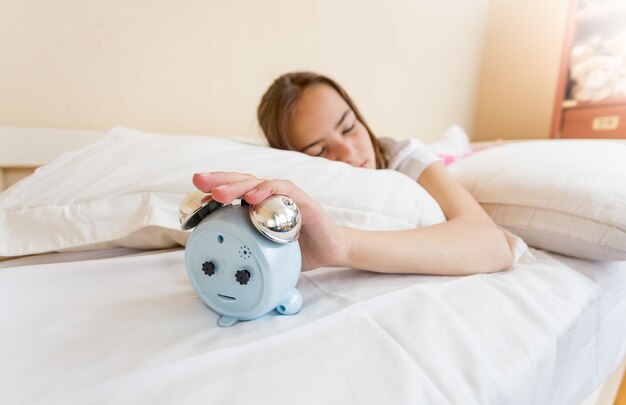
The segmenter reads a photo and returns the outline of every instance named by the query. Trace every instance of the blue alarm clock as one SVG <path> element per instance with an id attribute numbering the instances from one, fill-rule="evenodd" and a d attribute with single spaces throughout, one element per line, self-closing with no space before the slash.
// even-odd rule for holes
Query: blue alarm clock
<path id="1" fill-rule="evenodd" d="M 301 269 L 301 253 L 297 239 L 301 225 L 300 213 L 294 201 L 285 195 L 274 195 L 257 205 L 250 205 L 243 201 L 225 205 L 213 200 L 210 194 L 192 192 L 187 195 L 181 205 L 179 215 L 182 230 L 194 229 L 188 239 L 185 250 L 186 270 L 192 285 L 204 303 L 221 317 L 218 322 L 219 327 L 231 326 L 238 322 L 258 318 L 273 310 L 284 315 L 296 314 L 301 309 L 302 299 L 300 292 L 295 288 Z"/>

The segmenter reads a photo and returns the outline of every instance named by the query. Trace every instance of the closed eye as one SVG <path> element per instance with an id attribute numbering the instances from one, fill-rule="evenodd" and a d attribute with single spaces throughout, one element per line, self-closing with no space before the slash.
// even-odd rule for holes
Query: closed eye
<path id="1" fill-rule="evenodd" d="M 321 156 L 325 153 L 326 149 L 325 147 L 322 147 L 319 153 L 313 155 L 313 156 L 317 156 L 317 157 Z"/>
<path id="2" fill-rule="evenodd" d="M 344 135 L 350 132 L 351 131 L 355 128 L 355 123 L 353 123 L 350 127 L 345 129 L 345 130 L 342 131 L 342 135 L 343 133 Z"/>

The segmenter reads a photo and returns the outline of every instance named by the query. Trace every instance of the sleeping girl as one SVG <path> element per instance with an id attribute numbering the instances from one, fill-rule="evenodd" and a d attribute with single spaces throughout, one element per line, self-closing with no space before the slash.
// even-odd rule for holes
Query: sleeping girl
<path id="1" fill-rule="evenodd" d="M 241 197 L 251 204 L 257 204 L 273 194 L 286 194 L 297 202 L 302 216 L 302 228 L 299 240 L 302 256 L 302 271 L 323 267 L 346 267 L 381 272 L 431 274 L 436 275 L 461 275 L 496 272 L 510 268 L 513 263 L 511 235 L 497 226 L 468 191 L 449 174 L 441 159 L 419 140 L 397 140 L 390 138 L 377 138 L 345 90 L 330 78 L 310 72 L 295 72 L 285 74 L 276 79 L 262 97 L 257 113 L 260 126 L 271 147 L 296 151 L 345 163 L 368 170 L 387 169 L 400 171 L 418 182 L 439 204 L 447 220 L 442 223 L 408 230 L 386 231 L 368 231 L 340 226 L 309 196 L 296 185 L 288 181 L 259 179 L 249 174 L 229 172 L 195 173 L 193 179 L 194 185 L 201 191 L 210 192 L 215 200 L 226 204 Z"/>

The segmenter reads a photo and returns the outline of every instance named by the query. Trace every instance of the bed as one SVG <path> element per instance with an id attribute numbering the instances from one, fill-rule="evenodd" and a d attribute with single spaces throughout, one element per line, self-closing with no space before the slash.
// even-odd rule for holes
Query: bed
<path id="1" fill-rule="evenodd" d="M 295 316 L 268 315 L 227 328 L 217 327 L 218 316 L 203 304 L 186 276 L 184 261 L 186 233 L 177 228 L 177 204 L 192 187 L 188 177 L 194 170 L 242 170 L 269 177 L 283 174 L 317 199 L 340 224 L 368 229 L 401 229 L 442 220 L 435 201 L 399 173 L 365 171 L 291 152 L 273 151 L 258 144 L 216 137 L 164 136 L 116 127 L 96 143 L 62 155 L 1 194 L 0 317 L 3 325 L 0 346 L 2 401 L 8 403 L 336 403 L 567 404 L 594 403 L 608 384 L 613 393 L 620 381 L 626 355 L 626 269 L 624 163 L 624 142 L 531 142 L 484 151 L 451 166 L 451 170 L 501 226 L 522 237 L 531 246 L 519 245 L 515 267 L 500 273 L 459 277 L 379 274 L 350 269 L 321 268 L 301 274 L 297 284 L 305 305 Z M 553 176 L 543 176 L 542 191 L 552 182 L 549 193 L 531 193 L 547 155 L 553 157 L 555 146 L 569 157 L 552 159 Z M 584 163 L 586 173 L 606 172 L 581 188 L 582 177 L 570 160 L 600 152 L 604 158 Z M 523 175 L 511 156 L 525 155 Z M 369 189 L 345 191 L 346 185 L 368 184 Z M 568 168 L 569 182 L 559 170 L 561 164 Z M 331 175 L 337 185 L 328 186 Z"/>

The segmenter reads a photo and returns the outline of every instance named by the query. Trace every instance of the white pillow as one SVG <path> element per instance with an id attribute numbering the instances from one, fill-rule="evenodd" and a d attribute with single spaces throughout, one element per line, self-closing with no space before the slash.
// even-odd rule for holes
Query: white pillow
<path id="1" fill-rule="evenodd" d="M 474 196 L 497 223 L 524 239 L 528 245 L 575 257 L 599 260 L 626 260 L 626 142 L 591 140 L 547 140 L 543 141 L 527 141 L 499 146 L 478 153 L 449 166 L 449 170 Z"/>
<path id="2" fill-rule="evenodd" d="M 9 257 L 53 251 L 102 248 L 124 246 L 152 249 L 170 247 L 185 243 L 188 233 L 179 230 L 178 207 L 185 194 L 194 189 L 191 179 L 193 172 L 222 171 L 238 171 L 251 173 L 263 178 L 281 178 L 291 180 L 318 201 L 339 224 L 369 230 L 407 229 L 441 222 L 446 219 L 436 201 L 412 180 L 397 172 L 356 168 L 340 162 L 334 162 L 296 152 L 276 150 L 267 147 L 214 137 L 154 135 L 123 128 L 114 128 L 102 141 L 82 149 L 65 154 L 54 161 L 36 170 L 34 174 L 0 194 L 0 256 Z"/>
<path id="3" fill-rule="evenodd" d="M 472 152 L 472 150 L 469 137 L 463 128 L 458 125 L 452 125 L 445 130 L 438 138 L 433 141 L 426 143 L 435 153 L 444 155 L 459 156 L 463 156 Z"/>

